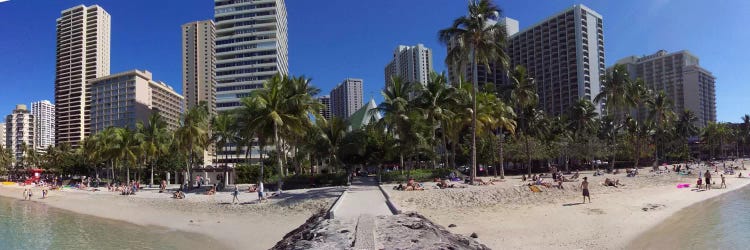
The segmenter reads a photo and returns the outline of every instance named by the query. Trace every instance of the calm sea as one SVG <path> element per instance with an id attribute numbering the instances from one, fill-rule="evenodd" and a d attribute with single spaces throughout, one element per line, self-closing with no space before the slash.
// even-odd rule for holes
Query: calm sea
<path id="1" fill-rule="evenodd" d="M 669 218 L 664 222 L 642 235 L 631 244 L 630 249 L 750 249 L 750 187 L 743 188 L 705 201 L 684 209 Z"/>
<path id="2" fill-rule="evenodd" d="M 63 210 L 52 208 L 40 203 L 0 197 L 0 249 L 74 249 L 78 250 L 85 249 L 224 249 L 225 247 L 217 244 L 216 240 L 200 235 L 153 227 L 145 227 L 118 221 L 103 219 L 74 213 Z"/>

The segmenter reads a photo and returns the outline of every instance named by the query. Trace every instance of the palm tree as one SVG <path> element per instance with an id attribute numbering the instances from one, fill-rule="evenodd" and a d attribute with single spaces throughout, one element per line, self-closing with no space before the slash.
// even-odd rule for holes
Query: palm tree
<path id="1" fill-rule="evenodd" d="M 282 184 L 284 173 L 284 164 L 282 160 L 285 154 L 282 148 L 283 141 L 282 134 L 289 135 L 295 134 L 298 135 L 304 134 L 305 128 L 311 126 L 311 122 L 308 116 L 314 114 L 318 108 L 319 104 L 313 99 L 311 94 L 319 91 L 311 85 L 309 79 L 302 77 L 296 78 L 277 74 L 266 82 L 262 88 L 253 92 L 248 101 L 250 105 L 257 111 L 256 116 L 249 119 L 248 124 L 255 124 L 255 127 L 268 127 L 272 128 L 273 134 L 273 141 L 276 148 L 276 154 L 279 173 L 279 191 L 282 191 Z"/>
<path id="2" fill-rule="evenodd" d="M 217 150 L 225 155 L 225 160 L 223 165 L 224 171 L 224 176 L 227 176 L 228 167 L 227 164 L 229 154 L 226 152 L 229 151 L 225 148 L 231 143 L 235 143 L 240 140 L 238 140 L 237 129 L 235 129 L 235 118 L 232 114 L 228 113 L 220 113 L 212 119 L 212 137 L 211 141 L 216 143 Z M 228 179 L 225 179 L 225 185 L 229 185 Z"/>
<path id="3" fill-rule="evenodd" d="M 175 133 L 176 142 L 181 150 L 187 158 L 186 174 L 183 186 L 190 188 L 189 183 L 191 178 L 190 169 L 194 166 L 195 154 L 203 151 L 210 141 L 210 130 L 209 126 L 210 120 L 207 105 L 205 102 L 201 102 L 196 106 L 189 108 L 183 116 L 182 123 Z"/>
<path id="4" fill-rule="evenodd" d="M 742 121 L 742 124 L 740 128 L 740 136 L 743 142 L 743 147 L 742 154 L 743 156 L 747 154 L 748 143 L 750 143 L 750 114 L 745 114 L 745 115 L 741 117 Z"/>
<path id="5" fill-rule="evenodd" d="M 500 169 L 500 178 L 504 180 L 504 164 L 503 151 L 504 131 L 508 131 L 510 134 L 514 134 L 516 129 L 515 113 L 512 108 L 504 103 L 493 93 L 481 93 L 478 97 L 478 115 L 477 119 L 479 131 L 484 133 L 493 134 L 497 137 L 499 161 L 499 167 L 493 168 L 495 177 L 498 177 L 498 168 Z"/>
<path id="6" fill-rule="evenodd" d="M 627 68 L 623 65 L 615 65 L 610 72 L 606 74 L 601 84 L 601 88 L 600 93 L 596 95 L 594 100 L 598 103 L 605 102 L 608 116 L 611 116 L 612 126 L 606 126 L 613 131 L 606 132 L 608 133 L 610 142 L 610 149 L 615 147 L 617 138 L 618 130 L 624 122 L 625 112 L 622 111 L 628 106 L 628 90 L 630 83 L 630 79 L 627 72 Z M 615 154 L 614 150 L 610 150 L 610 159 L 608 171 L 612 171 L 614 168 Z"/>
<path id="7" fill-rule="evenodd" d="M 116 128 L 117 134 L 118 132 L 120 138 L 121 138 L 119 147 L 115 153 L 117 160 L 123 161 L 126 166 L 126 182 L 130 184 L 130 167 L 136 165 L 141 154 L 141 144 L 143 139 L 143 135 L 135 131 L 125 128 Z"/>
<path id="8" fill-rule="evenodd" d="M 437 147 L 435 130 L 439 129 L 444 130 L 443 122 L 450 116 L 451 111 L 448 107 L 454 104 L 456 100 L 454 97 L 454 89 L 447 86 L 447 79 L 444 73 L 439 74 L 432 72 L 430 76 L 430 79 L 426 85 L 418 85 L 420 88 L 418 101 L 419 103 L 419 108 L 425 112 L 427 119 L 433 126 L 431 139 L 436 147 Z M 443 155 L 444 168 L 448 166 L 446 139 L 444 131 L 442 134 L 442 144 L 445 148 Z"/>
<path id="9" fill-rule="evenodd" d="M 338 158 L 336 152 L 339 152 L 339 148 L 342 143 L 342 141 L 346 134 L 346 130 L 348 126 L 347 122 L 339 117 L 333 117 L 331 120 L 319 119 L 316 120 L 316 124 L 321 130 L 321 136 L 322 140 L 325 144 L 322 148 L 326 149 L 326 154 L 329 160 L 329 164 L 335 167 L 338 167 L 340 163 Z"/>
<path id="10" fill-rule="evenodd" d="M 167 125 L 158 112 L 153 112 L 148 119 L 148 126 L 144 126 L 140 122 L 136 124 L 138 130 L 143 137 L 141 148 L 146 161 L 151 167 L 150 180 L 149 185 L 154 186 L 154 168 L 157 159 L 163 155 L 169 153 L 169 148 L 170 148 L 173 135 L 167 128 Z"/>
<path id="11" fill-rule="evenodd" d="M 406 142 L 410 121 L 409 114 L 413 107 L 410 105 L 408 96 L 413 88 L 412 83 L 406 82 L 395 76 L 386 86 L 382 93 L 384 99 L 376 109 L 379 112 L 384 112 L 384 117 L 379 122 L 385 125 L 390 132 L 395 134 L 399 145 L 403 148 Z M 403 150 L 400 150 L 399 155 L 400 159 L 400 163 L 399 167 L 403 170 L 404 166 L 405 168 Z"/>
<path id="12" fill-rule="evenodd" d="M 473 85 L 472 92 L 472 115 L 471 158 L 472 162 L 471 175 L 471 183 L 476 177 L 476 155 L 477 107 L 476 94 L 478 90 L 478 67 L 480 63 L 488 69 L 490 63 L 499 63 L 507 68 L 508 62 L 508 57 L 505 50 L 507 35 L 504 25 L 493 20 L 500 16 L 500 9 L 489 0 L 470 0 L 468 8 L 468 15 L 455 19 L 451 27 L 439 31 L 439 40 L 450 48 L 446 60 L 446 64 L 461 67 L 470 61 L 472 72 L 472 81 Z"/>
<path id="13" fill-rule="evenodd" d="M 583 99 L 579 99 L 570 109 L 567 127 L 570 132 L 573 143 L 580 144 L 584 144 L 588 143 L 587 138 L 597 130 L 597 115 L 594 105 L 589 100 Z M 566 171 L 568 171 L 567 166 L 567 160 L 566 163 Z"/>
<path id="14" fill-rule="evenodd" d="M 649 117 L 654 124 L 655 131 L 654 136 L 655 149 L 654 156 L 655 159 L 653 168 L 658 167 L 660 148 L 663 140 L 668 132 L 668 125 L 674 121 L 675 117 L 671 102 L 664 92 L 659 92 L 654 97 L 647 100 L 647 104 L 649 112 Z"/>

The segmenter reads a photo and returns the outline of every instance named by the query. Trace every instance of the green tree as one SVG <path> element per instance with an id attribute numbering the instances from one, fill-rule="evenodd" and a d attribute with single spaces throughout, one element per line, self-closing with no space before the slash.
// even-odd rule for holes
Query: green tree
<path id="1" fill-rule="evenodd" d="M 508 57 L 505 51 L 507 36 L 505 27 L 501 23 L 490 21 L 500 16 L 500 9 L 489 0 L 471 0 L 468 6 L 469 14 L 455 19 L 450 27 L 439 31 L 439 38 L 442 43 L 448 46 L 449 50 L 446 59 L 446 64 L 461 68 L 469 62 L 471 66 L 473 88 L 471 94 L 473 107 L 472 112 L 471 139 L 471 178 L 472 184 L 476 176 L 476 164 L 477 103 L 478 81 L 478 65 L 481 64 L 489 69 L 489 63 L 498 63 L 507 67 Z"/>
<path id="2" fill-rule="evenodd" d="M 141 147 L 141 151 L 145 160 L 150 167 L 150 176 L 149 185 L 154 186 L 154 170 L 157 159 L 165 154 L 169 154 L 169 150 L 172 143 L 173 136 L 172 132 L 168 130 L 166 122 L 163 119 L 159 112 L 153 112 L 149 117 L 147 126 L 145 126 L 139 122 L 136 125 L 137 129 L 142 136 Z"/>
<path id="3" fill-rule="evenodd" d="M 195 166 L 195 160 L 196 154 L 201 154 L 210 142 L 210 116 L 206 102 L 201 102 L 196 106 L 189 108 L 183 116 L 182 123 L 175 133 L 175 141 L 183 155 L 187 157 L 186 174 L 183 184 L 186 188 L 191 188 L 190 182 L 191 176 L 191 168 Z"/>
<path id="4" fill-rule="evenodd" d="M 500 169 L 500 178 L 505 179 L 504 168 L 503 145 L 505 138 L 504 132 L 506 131 L 514 135 L 516 128 L 515 113 L 512 108 L 503 102 L 493 93 L 480 93 L 478 97 L 478 113 L 477 122 L 480 133 L 485 133 L 488 135 L 493 135 L 496 137 L 498 154 L 498 167 L 497 167 L 493 168 L 495 177 L 498 177 L 498 168 Z"/>
<path id="5" fill-rule="evenodd" d="M 601 84 L 601 88 L 600 93 L 595 96 L 595 102 L 605 102 L 607 115 L 610 116 L 609 122 L 611 122 L 611 126 L 605 126 L 612 131 L 604 133 L 608 138 L 610 148 L 615 148 L 618 135 L 618 130 L 623 127 L 625 119 L 625 110 L 628 106 L 629 100 L 628 89 L 631 81 L 628 75 L 627 68 L 623 65 L 614 65 L 611 71 L 607 72 Z M 608 171 L 612 171 L 614 167 L 616 152 L 611 149 Z"/>

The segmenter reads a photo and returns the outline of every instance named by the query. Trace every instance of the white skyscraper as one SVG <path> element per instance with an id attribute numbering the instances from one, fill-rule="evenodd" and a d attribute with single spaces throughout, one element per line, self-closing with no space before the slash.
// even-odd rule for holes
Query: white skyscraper
<path id="1" fill-rule="evenodd" d="M 110 75 L 110 15 L 98 5 L 88 6 L 80 5 L 61 11 L 61 17 L 56 20 L 57 43 L 56 54 L 55 99 L 55 134 L 56 144 L 67 142 L 76 147 L 90 132 L 90 116 L 89 112 L 90 96 L 87 81 L 99 77 Z"/>
<path id="2" fill-rule="evenodd" d="M 34 142 L 36 150 L 44 150 L 51 145 L 54 145 L 55 141 L 55 135 L 54 131 L 55 127 L 55 106 L 48 100 L 37 101 L 32 103 L 31 112 L 34 118 L 34 129 L 35 135 Z"/>
<path id="3" fill-rule="evenodd" d="M 409 46 L 399 45 L 397 49 L 393 52 L 393 59 L 389 62 L 385 68 L 385 82 L 389 83 L 394 76 L 400 77 L 403 81 L 412 82 L 419 82 L 424 85 L 428 82 L 430 74 L 433 71 L 432 50 L 426 47 L 422 44 L 418 44 L 415 46 Z"/>
<path id="4" fill-rule="evenodd" d="M 33 118 L 26 105 L 20 104 L 15 106 L 17 107 L 10 115 L 6 116 L 5 122 L 6 130 L 6 147 L 10 149 L 12 154 L 16 161 L 20 161 L 25 156 L 24 145 L 28 149 L 34 149 L 34 133 Z"/>
<path id="5" fill-rule="evenodd" d="M 277 74 L 288 74 L 287 22 L 285 5 L 283 0 L 215 0 L 216 50 L 217 106 L 218 111 L 229 110 L 239 107 L 241 98 L 249 96 L 254 89 L 261 88 L 264 82 Z"/>
<path id="6" fill-rule="evenodd" d="M 2 146 L 2 148 L 5 148 L 6 144 L 6 139 L 7 141 L 6 134 L 6 127 L 4 122 L 0 122 L 0 146 Z"/>
<path id="7" fill-rule="evenodd" d="M 363 79 L 347 78 L 330 92 L 332 116 L 346 119 L 363 106 Z"/>

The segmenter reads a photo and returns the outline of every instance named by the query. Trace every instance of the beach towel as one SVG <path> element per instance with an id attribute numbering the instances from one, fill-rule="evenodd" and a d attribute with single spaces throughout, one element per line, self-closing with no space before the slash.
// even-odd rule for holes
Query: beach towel
<path id="1" fill-rule="evenodd" d="M 529 187 L 532 192 L 542 192 L 542 191 L 539 187 L 535 185 L 532 185 L 530 186 Z"/>
<path id="2" fill-rule="evenodd" d="M 678 188 L 689 188 L 690 186 L 690 184 L 686 183 L 680 183 L 682 184 L 678 184 L 677 187 Z"/>

